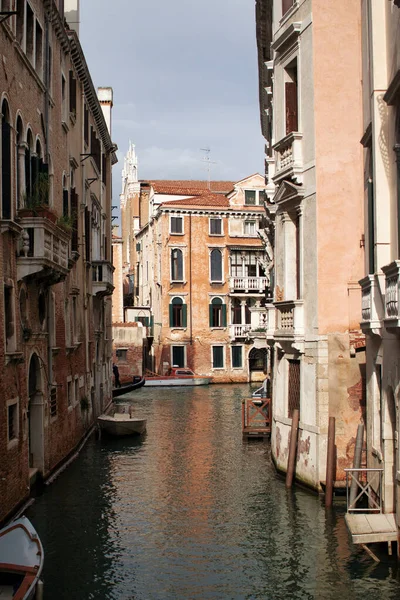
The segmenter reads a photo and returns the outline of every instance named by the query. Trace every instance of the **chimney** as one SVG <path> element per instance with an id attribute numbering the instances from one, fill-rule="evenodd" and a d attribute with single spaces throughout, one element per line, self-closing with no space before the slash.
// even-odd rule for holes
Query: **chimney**
<path id="1" fill-rule="evenodd" d="M 67 22 L 70 28 L 76 32 L 79 38 L 80 13 L 80 0 L 64 0 L 64 15 Z"/>
<path id="2" fill-rule="evenodd" d="M 98 97 L 103 113 L 107 126 L 110 135 L 111 137 L 111 124 L 113 101 L 113 89 L 110 87 L 102 87 L 97 89 L 97 93 Z"/>

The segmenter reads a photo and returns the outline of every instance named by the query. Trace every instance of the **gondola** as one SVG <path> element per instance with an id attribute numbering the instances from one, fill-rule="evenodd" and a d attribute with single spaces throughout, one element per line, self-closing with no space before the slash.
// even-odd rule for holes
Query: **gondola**
<path id="1" fill-rule="evenodd" d="M 113 388 L 112 395 L 113 399 L 120 396 L 128 393 L 134 390 L 138 389 L 144 385 L 145 385 L 145 378 L 138 376 L 134 376 L 132 382 L 126 383 L 117 388 Z"/>

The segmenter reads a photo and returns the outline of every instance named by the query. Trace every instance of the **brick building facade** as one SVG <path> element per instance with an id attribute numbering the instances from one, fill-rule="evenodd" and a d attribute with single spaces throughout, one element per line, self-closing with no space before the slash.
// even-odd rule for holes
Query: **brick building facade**
<path id="1" fill-rule="evenodd" d="M 111 166 L 117 160 L 107 125 L 112 103 L 112 90 L 104 89 L 101 103 L 95 91 L 76 32 L 64 22 L 63 3 L 50 0 L 22 0 L 8 2 L 2 1 L 1 6 L 5 18 L 0 25 L 0 43 L 2 50 L 2 66 L 0 70 L 1 140 L 0 219 L 0 313 L 3 317 L 0 331 L 0 521 L 4 520 L 29 494 L 31 485 L 37 477 L 46 478 L 74 449 L 111 396 L 111 295 L 113 290 L 111 256 Z"/>

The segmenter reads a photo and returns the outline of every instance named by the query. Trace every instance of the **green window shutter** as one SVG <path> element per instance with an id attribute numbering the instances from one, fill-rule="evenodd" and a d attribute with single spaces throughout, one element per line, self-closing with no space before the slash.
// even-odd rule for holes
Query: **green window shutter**
<path id="1" fill-rule="evenodd" d="M 169 323 L 170 327 L 173 327 L 173 306 L 171 303 L 169 306 Z"/>
<path id="2" fill-rule="evenodd" d="M 213 306 L 211 303 L 209 306 L 209 326 L 212 327 L 213 327 Z"/>
<path id="3" fill-rule="evenodd" d="M 136 251 L 139 252 L 140 252 L 141 248 L 141 247 L 140 243 L 136 243 Z"/>
<path id="4" fill-rule="evenodd" d="M 187 306 L 188 305 L 184 304 L 182 306 L 182 325 L 184 328 L 187 327 Z"/>
<path id="5" fill-rule="evenodd" d="M 223 304 L 222 307 L 222 326 L 225 327 L 226 327 L 227 323 L 227 309 L 226 304 Z"/>

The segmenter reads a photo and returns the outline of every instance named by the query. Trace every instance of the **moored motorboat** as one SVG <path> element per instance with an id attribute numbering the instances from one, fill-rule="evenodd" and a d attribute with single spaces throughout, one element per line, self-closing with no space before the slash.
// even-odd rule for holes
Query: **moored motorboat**
<path id="1" fill-rule="evenodd" d="M 10 600 L 29 600 L 35 597 L 39 585 L 44 559 L 44 554 L 42 545 L 37 533 L 30 521 L 24 516 L 11 523 L 0 531 L 0 597 Z"/>
<path id="2" fill-rule="evenodd" d="M 128 412 L 119 412 L 124 408 L 123 404 L 116 408 L 114 404 L 110 412 L 100 415 L 97 420 L 101 430 L 110 435 L 118 437 L 122 436 L 139 435 L 145 433 L 147 423 L 146 419 L 136 418 L 133 415 L 133 407 L 129 406 Z"/>
<path id="3" fill-rule="evenodd" d="M 155 386 L 184 386 L 207 385 L 211 382 L 209 377 L 196 375 L 194 372 L 187 368 L 180 368 L 174 367 L 169 370 L 168 374 L 163 376 L 155 374 L 146 375 L 145 379 L 146 383 L 146 387 Z"/>
<path id="4" fill-rule="evenodd" d="M 138 376 L 134 376 L 132 382 L 122 384 L 120 387 L 113 388 L 112 393 L 112 397 L 115 398 L 140 388 L 145 385 L 145 378 Z"/>

